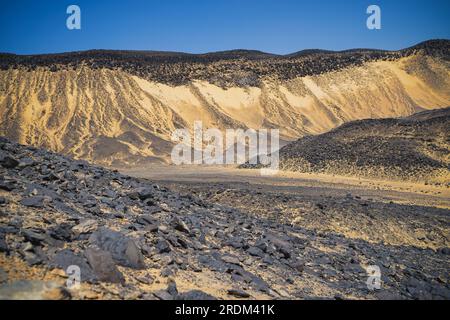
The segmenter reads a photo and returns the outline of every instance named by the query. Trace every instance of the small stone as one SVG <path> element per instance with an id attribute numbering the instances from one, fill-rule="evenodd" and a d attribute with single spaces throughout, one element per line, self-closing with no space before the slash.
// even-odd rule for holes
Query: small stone
<path id="1" fill-rule="evenodd" d="M 90 236 L 89 241 L 92 245 L 96 245 L 100 249 L 110 252 L 114 260 L 120 265 L 137 269 L 141 269 L 145 267 L 143 255 L 140 250 L 133 241 L 121 233 L 105 228 L 101 228 L 95 232 Z"/>
<path id="2" fill-rule="evenodd" d="M 81 222 L 81 223 L 73 227 L 72 230 L 74 233 L 78 235 L 83 234 L 87 234 L 91 233 L 97 229 L 98 227 L 98 223 L 96 220 L 90 219 L 88 219 Z"/>
<path id="3" fill-rule="evenodd" d="M 154 291 L 153 293 L 158 299 L 163 300 L 174 300 L 174 297 L 169 293 L 165 290 Z"/>
<path id="4" fill-rule="evenodd" d="M 175 275 L 175 269 L 174 269 L 170 267 L 166 267 L 161 270 L 160 275 L 163 277 L 167 277 Z"/>
<path id="5" fill-rule="evenodd" d="M 45 205 L 51 201 L 51 198 L 46 196 L 32 196 L 30 197 L 24 198 L 19 202 L 23 205 L 28 207 L 39 208 L 44 208 Z"/>
<path id="6" fill-rule="evenodd" d="M 0 164 L 5 168 L 10 169 L 12 169 L 18 166 L 19 164 L 19 162 L 15 159 L 11 157 L 7 156 L 0 160 Z"/>
<path id="7" fill-rule="evenodd" d="M 150 285 L 153 284 L 154 280 L 154 278 L 149 275 L 145 276 L 140 276 L 136 277 L 136 280 L 144 284 Z"/>
<path id="8" fill-rule="evenodd" d="M 169 279 L 168 283 L 167 292 L 173 296 L 177 296 L 178 294 L 177 286 L 175 281 L 173 279 Z"/>
<path id="9" fill-rule="evenodd" d="M 156 224 L 149 224 L 145 226 L 145 230 L 146 230 L 153 233 L 158 231 L 158 225 Z"/>
<path id="10" fill-rule="evenodd" d="M 178 218 L 173 218 L 171 222 L 171 226 L 176 230 L 181 231 L 179 232 L 184 232 L 189 234 L 190 233 L 190 229 L 188 227 L 185 222 Z"/>
<path id="11" fill-rule="evenodd" d="M 169 243 L 165 240 L 161 239 L 161 241 L 160 239 L 156 245 L 156 247 L 159 253 L 167 253 L 171 251 L 171 249 Z"/>
<path id="12" fill-rule="evenodd" d="M 196 300 L 194 301 L 203 300 L 207 300 L 205 301 L 212 300 L 218 300 L 215 297 L 202 291 L 198 290 L 193 290 L 180 294 L 177 295 L 176 300 L 180 300 L 191 301 Z"/>
<path id="13" fill-rule="evenodd" d="M 143 187 L 145 188 L 140 188 L 130 195 L 130 197 L 135 198 L 137 198 L 136 197 L 142 201 L 152 198 L 153 198 L 154 191 L 152 189 Z"/>
<path id="14" fill-rule="evenodd" d="M 117 268 L 112 258 L 111 253 L 103 250 L 92 248 L 87 248 L 84 253 L 98 280 L 107 282 L 116 283 L 125 283 L 125 279 L 123 275 Z"/>
<path id="15" fill-rule="evenodd" d="M 16 188 L 14 184 L 12 182 L 0 181 L 0 190 L 9 191 L 7 192 L 14 190 Z"/>
<path id="16" fill-rule="evenodd" d="M 63 223 L 56 226 L 51 227 L 49 230 L 49 235 L 53 238 L 58 240 L 69 241 L 71 240 L 72 232 L 71 234 L 72 225 L 68 223 Z"/>
<path id="17" fill-rule="evenodd" d="M 85 260 L 84 258 L 79 255 L 68 249 L 65 249 L 58 252 L 53 258 L 50 265 L 63 269 L 65 273 L 70 266 L 76 266 L 80 268 L 81 281 L 92 281 L 96 279 L 95 275 L 91 268 Z"/>
<path id="18" fill-rule="evenodd" d="M 21 233 L 27 241 L 29 241 L 34 244 L 39 244 L 44 241 L 46 240 L 46 235 L 44 234 L 39 230 L 23 229 L 21 232 Z"/>
<path id="19" fill-rule="evenodd" d="M 226 256 L 222 256 L 221 258 L 224 262 L 233 264 L 237 265 L 241 265 L 241 264 L 238 258 L 228 255 L 224 255 Z"/>
<path id="20" fill-rule="evenodd" d="M 159 225 L 158 227 L 158 231 L 162 232 L 163 233 L 168 233 L 169 231 L 167 226 L 163 225 Z"/>
<path id="21" fill-rule="evenodd" d="M 247 250 L 248 253 L 253 256 L 264 257 L 264 253 L 260 248 L 256 247 L 249 247 Z"/>
<path id="22" fill-rule="evenodd" d="M 242 290 L 236 289 L 230 289 L 226 292 L 230 295 L 239 298 L 249 298 L 250 296 L 250 294 Z"/>
<path id="23" fill-rule="evenodd" d="M 300 261 L 296 261 L 290 264 L 290 265 L 292 268 L 300 273 L 302 273 L 304 270 L 304 263 L 303 263 Z"/>
<path id="24" fill-rule="evenodd" d="M 22 159 L 21 159 L 18 166 L 20 167 L 18 168 L 25 168 L 31 166 L 33 166 L 35 163 L 33 159 L 29 158 L 24 158 Z"/>
<path id="25" fill-rule="evenodd" d="M 28 242 L 24 244 L 23 251 L 33 251 L 33 245 L 29 242 Z"/>
<path id="26" fill-rule="evenodd" d="M 155 218 L 152 216 L 148 214 L 143 214 L 145 215 L 140 215 L 136 220 L 136 222 L 142 225 L 153 224 L 155 223 Z"/>

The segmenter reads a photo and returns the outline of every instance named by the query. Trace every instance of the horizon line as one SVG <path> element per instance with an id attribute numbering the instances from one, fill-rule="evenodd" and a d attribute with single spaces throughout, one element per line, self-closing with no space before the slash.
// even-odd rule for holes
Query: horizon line
<path id="1" fill-rule="evenodd" d="M 285 54 L 280 54 L 262 51 L 257 49 L 248 49 L 238 48 L 225 50 L 202 52 L 198 53 L 182 51 L 173 51 L 155 50 L 147 49 L 143 50 L 139 49 L 102 49 L 100 48 L 57 52 L 24 54 L 4 51 L 0 51 L 0 55 L 9 55 L 25 57 L 30 56 L 62 55 L 66 54 L 83 53 L 99 51 L 122 52 L 149 53 L 160 53 L 173 54 L 197 56 L 226 53 L 239 52 L 237 51 L 248 52 L 253 52 L 268 55 L 281 57 L 285 57 L 308 51 L 319 51 L 331 53 L 343 53 L 351 51 L 362 50 L 392 52 L 396 52 L 413 48 L 429 42 L 446 41 L 450 41 L 450 39 L 444 38 L 431 38 L 431 39 L 420 41 L 410 46 L 399 49 L 389 50 L 391 49 L 369 48 L 349 48 L 341 50 L 336 50 L 316 48 L 307 48 Z"/>

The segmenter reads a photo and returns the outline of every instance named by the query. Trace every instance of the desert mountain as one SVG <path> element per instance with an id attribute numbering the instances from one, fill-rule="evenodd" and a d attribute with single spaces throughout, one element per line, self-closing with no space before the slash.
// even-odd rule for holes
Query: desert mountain
<path id="1" fill-rule="evenodd" d="M 350 122 L 324 134 L 304 137 L 280 149 L 280 163 L 282 170 L 360 176 L 439 183 L 448 183 L 450 179 L 450 108 L 440 110 L 424 111 L 409 117 L 394 119 L 372 119 Z"/>
<path id="2" fill-rule="evenodd" d="M 204 127 L 233 128 L 280 128 L 281 138 L 286 141 L 294 141 L 300 137 L 324 133 L 352 120 L 406 116 L 424 110 L 450 106 L 450 40 L 433 40 L 399 51 L 388 51 L 361 49 L 338 52 L 318 50 L 307 50 L 284 56 L 269 54 L 257 51 L 239 50 L 196 55 L 183 53 L 161 52 L 111 51 L 100 50 L 35 56 L 0 54 L 0 134 L 20 143 L 42 147 L 64 154 L 106 165 L 120 166 L 155 161 L 168 161 L 173 144 L 170 139 L 172 131 L 177 128 L 193 128 L 194 120 L 203 120 Z"/>

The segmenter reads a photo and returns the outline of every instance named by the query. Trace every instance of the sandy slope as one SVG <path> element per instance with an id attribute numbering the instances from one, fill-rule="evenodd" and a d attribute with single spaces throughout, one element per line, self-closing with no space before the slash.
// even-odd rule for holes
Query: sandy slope
<path id="1" fill-rule="evenodd" d="M 259 87 L 233 87 L 224 89 L 205 81 L 195 80 L 186 85 L 173 86 L 143 79 L 124 71 L 105 69 L 92 69 L 85 66 L 53 72 L 40 67 L 31 72 L 21 68 L 0 71 L 0 134 L 22 143 L 43 146 L 52 150 L 107 165 L 122 165 L 152 162 L 158 159 L 167 160 L 172 147 L 169 136 L 175 128 L 185 127 L 192 128 L 194 120 L 202 120 L 205 127 L 234 128 L 280 128 L 282 139 L 294 140 L 303 135 L 322 133 L 351 120 L 367 118 L 379 118 L 409 115 L 423 108 L 432 109 L 450 105 L 449 63 L 439 58 L 419 54 L 392 61 L 375 61 L 318 75 L 282 80 L 265 77 Z"/>

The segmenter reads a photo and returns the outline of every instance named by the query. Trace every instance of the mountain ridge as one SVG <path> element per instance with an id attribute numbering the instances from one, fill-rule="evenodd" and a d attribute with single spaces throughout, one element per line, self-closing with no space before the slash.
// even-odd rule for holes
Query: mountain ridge
<path id="1" fill-rule="evenodd" d="M 192 129 L 194 121 L 202 121 L 205 128 L 242 129 L 279 128 L 282 141 L 293 141 L 305 135 L 323 133 L 349 121 L 366 118 L 384 118 L 410 115 L 420 110 L 441 108 L 450 105 L 450 82 L 449 41 L 430 41 L 402 53 L 386 53 L 386 59 L 380 59 L 385 53 L 376 52 L 369 55 L 365 53 L 312 54 L 298 58 L 269 58 L 261 60 L 241 59 L 223 59 L 223 52 L 213 57 L 197 57 L 195 61 L 188 57 L 169 58 L 161 56 L 147 60 L 138 55 L 121 54 L 123 60 L 112 59 L 102 51 L 97 53 L 98 59 L 85 59 L 88 54 L 82 53 L 60 58 L 66 65 L 59 64 L 52 56 L 25 59 L 23 64 L 11 63 L 12 58 L 0 58 L 0 132 L 0 134 L 18 142 L 38 146 L 105 165 L 137 165 L 150 161 L 170 162 L 170 151 L 174 144 L 171 140 L 171 133 L 178 128 Z"/>
<path id="2" fill-rule="evenodd" d="M 0 52 L 0 56 L 4 55 L 8 56 L 23 57 L 54 56 L 73 55 L 77 55 L 85 53 L 108 52 L 117 53 L 153 54 L 158 55 L 171 55 L 194 56 L 202 56 L 215 55 L 219 56 L 225 54 L 237 54 L 241 53 L 248 54 L 253 53 L 263 55 L 270 57 L 289 57 L 298 54 L 337 53 L 364 51 L 396 52 L 414 49 L 425 49 L 423 48 L 435 49 L 444 46 L 449 46 L 450 39 L 429 39 L 405 48 L 396 50 L 392 50 L 375 48 L 356 48 L 339 50 L 335 50 L 315 48 L 304 49 L 290 53 L 282 54 L 267 52 L 255 49 L 249 49 L 239 48 L 199 53 L 192 53 L 180 51 L 143 50 L 106 49 L 92 49 L 71 51 L 51 53 L 29 54 L 20 54 L 8 52 Z"/>

